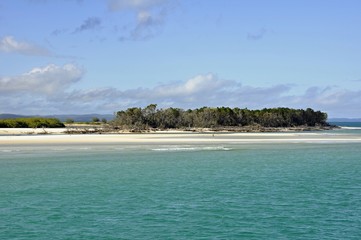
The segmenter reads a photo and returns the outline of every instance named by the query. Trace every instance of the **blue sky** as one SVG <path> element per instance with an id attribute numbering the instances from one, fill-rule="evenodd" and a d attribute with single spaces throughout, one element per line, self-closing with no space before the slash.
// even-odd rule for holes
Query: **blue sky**
<path id="1" fill-rule="evenodd" d="M 111 113 L 133 106 L 143 107 L 151 103 L 157 103 L 159 107 L 197 108 L 204 106 L 225 106 L 255 109 L 270 107 L 312 108 L 327 112 L 330 117 L 361 117 L 361 1 L 353 0 L 197 0 L 1 0 L 0 5 L 0 113 L 34 114 L 93 113 Z"/>

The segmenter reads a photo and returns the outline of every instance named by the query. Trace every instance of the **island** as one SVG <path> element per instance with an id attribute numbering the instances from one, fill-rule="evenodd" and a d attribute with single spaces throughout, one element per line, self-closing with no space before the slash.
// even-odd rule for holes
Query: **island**
<path id="1" fill-rule="evenodd" d="M 205 107 L 185 110 L 180 108 L 165 108 L 157 109 L 157 104 L 150 104 L 144 108 L 138 107 L 134 107 L 116 112 L 113 120 L 109 121 L 104 120 L 100 121 L 99 118 L 94 117 L 91 122 L 84 122 L 80 123 L 72 121 L 68 118 L 64 123 L 55 118 L 36 117 L 7 119 L 0 119 L 0 128 L 4 129 L 0 133 L 1 135 L 11 134 L 57 134 L 61 133 L 65 134 L 116 133 L 143 133 L 169 131 L 198 132 L 272 132 L 301 131 L 329 130 L 337 127 L 327 123 L 327 113 L 314 110 L 310 108 L 305 109 L 277 108 L 266 108 L 259 110 L 255 110 L 225 107 Z"/>

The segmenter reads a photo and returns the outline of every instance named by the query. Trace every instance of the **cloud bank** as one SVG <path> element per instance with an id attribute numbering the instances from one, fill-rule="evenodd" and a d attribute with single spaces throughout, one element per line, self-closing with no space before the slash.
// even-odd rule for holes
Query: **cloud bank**
<path id="1" fill-rule="evenodd" d="M 50 97 L 57 94 L 63 94 L 65 90 L 73 84 L 77 82 L 82 78 L 83 74 L 83 70 L 76 66 L 71 64 L 67 64 L 63 66 L 57 66 L 53 64 L 40 68 L 35 68 L 21 75 L 12 77 L 0 77 L 0 92 L 2 96 L 18 96 L 23 94 L 30 95 L 41 95 L 46 97 Z"/>
<path id="2" fill-rule="evenodd" d="M 296 95 L 291 93 L 294 88 L 290 85 L 277 85 L 265 87 L 256 87 L 242 84 L 238 81 L 221 79 L 215 74 L 206 74 L 198 75 L 184 81 L 160 84 L 151 88 L 139 88 L 123 90 L 109 87 L 90 89 L 73 89 L 74 85 L 81 80 L 84 74 L 84 70 L 76 65 L 68 64 L 61 66 L 51 64 L 41 68 L 36 68 L 18 76 L 0 78 L 0 108 L 3 112 L 25 114 L 49 114 L 72 113 L 88 113 L 92 112 L 103 113 L 112 113 L 125 108 L 137 106 L 145 106 L 151 103 L 156 103 L 161 107 L 197 108 L 204 106 L 209 106 L 213 107 L 224 106 L 257 109 L 268 107 L 312 108 L 328 112 L 330 117 L 360 117 L 360 113 L 356 106 L 361 106 L 361 90 L 348 90 L 337 87 L 312 87 L 303 92 Z"/>

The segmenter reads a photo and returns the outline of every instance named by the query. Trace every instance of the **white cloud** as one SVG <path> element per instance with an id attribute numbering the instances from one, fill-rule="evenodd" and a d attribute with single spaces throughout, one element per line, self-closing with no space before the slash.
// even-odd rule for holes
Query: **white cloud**
<path id="1" fill-rule="evenodd" d="M 74 83 L 80 80 L 83 74 L 83 70 L 76 66 L 72 64 L 67 64 L 61 67 L 56 65 L 51 64 L 41 68 L 35 68 L 26 73 L 18 76 L 10 77 L 4 77 L 0 78 L 0 92 L 5 95 L 14 94 L 24 93 L 31 94 L 35 94 L 52 95 L 63 91 Z"/>
<path id="2" fill-rule="evenodd" d="M 130 29 L 129 31 L 124 33 L 119 39 L 122 41 L 127 40 L 146 40 L 155 36 L 160 33 L 170 10 L 170 6 L 176 1 L 170 0 L 109 0 L 108 5 L 109 9 L 113 11 L 135 11 L 135 24 L 131 26 L 125 26 L 118 29 Z"/>
<path id="3" fill-rule="evenodd" d="M 156 87 L 151 91 L 151 95 L 157 98 L 162 97 L 176 97 L 189 96 L 203 92 L 204 93 L 211 91 L 215 91 L 230 84 L 232 85 L 233 83 L 223 80 L 219 80 L 217 76 L 213 74 L 209 74 L 205 75 L 199 75 L 192 78 L 184 82 L 173 83 L 161 85 Z"/>
<path id="4" fill-rule="evenodd" d="M 4 52 L 15 53 L 26 55 L 35 56 L 48 56 L 52 55 L 50 51 L 45 48 L 38 46 L 37 45 L 22 41 L 18 41 L 12 36 L 4 36 L 0 41 L 0 51 Z"/>
<path id="5" fill-rule="evenodd" d="M 352 117 L 357 118 L 361 117 L 360 104 L 361 106 L 361 90 L 359 89 L 350 90 L 341 88 L 336 86 L 330 87 L 312 87 L 306 90 L 305 93 L 298 96 L 294 96 L 289 103 L 290 105 L 302 107 L 307 106 L 316 106 L 324 111 L 328 112 L 330 117 Z"/>
<path id="6" fill-rule="evenodd" d="M 109 0 L 108 2 L 108 6 L 110 10 L 115 11 L 131 9 L 140 10 L 148 9 L 165 3 L 168 0 Z"/>
<path id="7" fill-rule="evenodd" d="M 136 26 L 132 29 L 128 38 L 130 40 L 146 40 L 151 38 L 157 35 L 161 32 L 162 27 L 164 23 L 165 16 L 162 14 L 155 14 L 148 11 L 141 11 L 137 13 L 137 21 Z"/>

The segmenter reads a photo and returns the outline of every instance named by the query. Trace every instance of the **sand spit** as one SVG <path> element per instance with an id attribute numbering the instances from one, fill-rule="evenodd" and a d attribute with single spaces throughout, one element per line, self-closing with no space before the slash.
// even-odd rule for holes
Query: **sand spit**
<path id="1" fill-rule="evenodd" d="M 224 144 L 228 143 L 232 144 L 243 143 L 293 143 L 306 142 L 304 143 L 315 142 L 325 143 L 332 142 L 357 142 L 361 143 L 361 135 L 335 134 L 331 132 L 303 132 L 297 133 L 293 132 L 279 133 L 200 133 L 178 132 L 156 132 L 143 134 L 133 133 L 109 134 L 64 134 L 10 135 L 0 136 L 0 145 L 20 145 L 24 144 L 28 145 L 65 144 L 104 144 L 108 143 L 131 144 L 197 144 L 220 143 Z"/>

